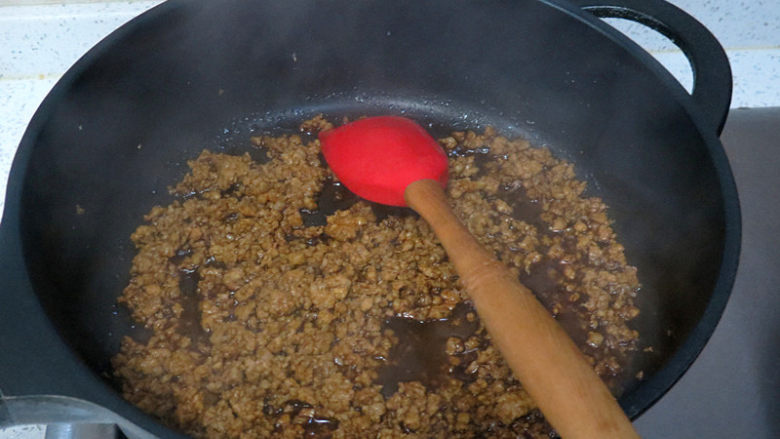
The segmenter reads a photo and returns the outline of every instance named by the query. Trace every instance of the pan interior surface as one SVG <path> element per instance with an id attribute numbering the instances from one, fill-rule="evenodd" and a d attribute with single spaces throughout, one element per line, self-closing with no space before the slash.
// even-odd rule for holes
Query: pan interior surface
<path id="1" fill-rule="evenodd" d="M 626 50 L 568 15 L 536 1 L 508 2 L 481 8 L 469 3 L 429 2 L 373 3 L 237 2 L 173 2 L 102 44 L 65 77 L 45 104 L 46 120 L 37 135 L 24 178 L 20 218 L 26 265 L 42 305 L 64 338 L 94 372 L 111 381 L 110 361 L 125 334 L 143 338 L 145 329 L 136 327 L 115 301 L 127 282 L 134 250 L 129 236 L 152 206 L 171 202 L 167 189 L 187 172 L 186 162 L 205 148 L 231 153 L 248 151 L 248 137 L 255 132 L 284 133 L 294 129 L 301 121 L 321 113 L 335 122 L 344 116 L 396 114 L 412 117 L 441 135 L 451 129 L 481 129 L 490 124 L 506 137 L 521 135 L 574 163 L 579 177 L 589 182 L 589 194 L 604 198 L 630 263 L 638 267 L 642 290 L 638 301 L 642 313 L 635 324 L 651 353 L 640 354 L 637 366 L 648 376 L 665 366 L 706 310 L 720 269 L 726 225 L 718 174 L 702 138 L 683 106 L 663 91 L 667 86 Z M 633 417 L 661 394 L 628 409 Z"/>

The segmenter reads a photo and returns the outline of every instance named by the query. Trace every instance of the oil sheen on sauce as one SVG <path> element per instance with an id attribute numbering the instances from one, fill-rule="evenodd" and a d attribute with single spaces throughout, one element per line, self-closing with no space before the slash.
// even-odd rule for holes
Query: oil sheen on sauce
<path id="1" fill-rule="evenodd" d="M 387 399 L 397 391 L 399 382 L 417 381 L 429 388 L 435 388 L 442 384 L 443 380 L 453 378 L 468 383 L 477 377 L 468 373 L 466 366 L 477 358 L 478 350 L 485 347 L 486 340 L 477 348 L 457 354 L 460 358 L 457 366 L 451 365 L 446 352 L 446 342 L 452 336 L 464 341 L 477 333 L 479 326 L 478 318 L 466 319 L 469 313 L 477 314 L 469 304 L 461 303 L 455 308 L 450 316 L 444 319 L 423 321 L 401 317 L 390 318 L 385 323 L 385 328 L 392 330 L 398 341 L 391 349 L 388 358 L 379 372 L 377 383 L 382 385 L 382 393 Z M 557 281 L 562 268 L 558 262 L 546 259 L 533 266 L 530 273 L 523 273 L 519 280 L 532 291 L 547 309 L 564 294 Z M 542 207 L 539 202 L 528 198 L 523 188 L 519 185 L 502 185 L 496 195 L 512 207 L 512 216 L 536 227 L 542 233 L 550 233 L 547 224 L 541 220 Z M 574 310 L 565 307 L 554 317 L 579 346 L 585 340 L 587 332 L 581 319 Z M 466 156 L 473 155 L 479 165 L 491 158 L 487 151 L 477 150 L 455 151 L 450 155 Z"/>
<path id="2" fill-rule="evenodd" d="M 442 384 L 444 379 L 453 378 L 470 381 L 474 378 L 465 372 L 465 366 L 476 358 L 476 350 L 462 352 L 457 355 L 463 356 L 458 366 L 450 366 L 446 349 L 446 343 L 449 338 L 454 337 L 463 341 L 476 334 L 479 324 L 472 306 L 461 302 L 453 310 L 449 318 L 422 321 L 406 317 L 392 317 L 385 322 L 385 327 L 393 332 L 398 341 L 391 349 L 387 361 L 379 371 L 377 383 L 382 385 L 382 393 L 387 399 L 396 392 L 400 382 L 418 381 L 429 388 L 435 388 Z"/>

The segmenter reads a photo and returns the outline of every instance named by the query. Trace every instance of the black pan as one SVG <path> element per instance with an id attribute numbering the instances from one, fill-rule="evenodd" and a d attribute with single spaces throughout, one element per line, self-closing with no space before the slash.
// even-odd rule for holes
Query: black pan
<path id="1" fill-rule="evenodd" d="M 133 249 L 128 237 L 153 205 L 170 202 L 166 189 L 186 173 L 185 161 L 205 147 L 230 152 L 242 152 L 251 130 L 281 132 L 320 112 L 334 119 L 344 115 L 404 114 L 435 127 L 478 128 L 490 124 L 507 136 L 522 135 L 575 163 L 580 177 L 588 180 L 590 193 L 605 198 L 630 262 L 639 268 L 642 313 L 635 324 L 654 351 L 640 356 L 646 379 L 629 385 L 619 402 L 631 418 L 640 415 L 680 377 L 704 346 L 725 306 L 736 271 L 740 238 L 740 220 L 737 196 L 730 169 L 718 138 L 730 102 L 731 76 L 725 53 L 707 30 L 676 8 L 660 1 L 614 0 L 579 5 L 599 15 L 624 16 L 649 24 L 672 37 L 691 58 L 696 82 L 691 96 L 647 53 L 576 5 L 563 1 L 532 0 L 483 3 L 454 1 L 329 1 L 222 1 L 194 2 L 173 0 L 146 13 L 109 36 L 68 71 L 37 111 L 20 145 L 10 176 L 0 238 L 3 265 L 0 286 L 0 426 L 17 423 L 63 421 L 117 422 L 130 437 L 179 437 L 120 398 L 108 363 L 123 336 L 139 330 L 114 302 L 126 283 Z"/>

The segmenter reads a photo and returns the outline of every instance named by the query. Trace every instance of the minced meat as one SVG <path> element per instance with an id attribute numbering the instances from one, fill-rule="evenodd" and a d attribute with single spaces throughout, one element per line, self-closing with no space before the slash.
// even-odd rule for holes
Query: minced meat
<path id="1" fill-rule="evenodd" d="M 112 363 L 126 399 L 170 426 L 200 438 L 397 438 L 550 437 L 551 431 L 520 383 L 514 378 L 474 312 L 450 262 L 428 225 L 408 209 L 378 207 L 348 194 L 320 158 L 319 141 L 302 135 L 252 137 L 251 145 L 264 151 L 268 161 L 204 151 L 188 164 L 192 170 L 171 190 L 178 198 L 169 205 L 154 207 L 131 237 L 138 251 L 132 265 L 131 280 L 119 300 L 131 310 L 133 319 L 152 331 L 150 339 L 141 341 L 126 337 Z M 635 268 L 627 264 L 601 199 L 584 196 L 585 183 L 576 179 L 573 166 L 520 139 L 508 140 L 489 128 L 482 133 L 456 132 L 438 141 L 450 155 L 448 194 L 454 210 L 475 236 L 529 287 L 571 335 L 601 377 L 611 384 L 622 373 L 630 353 L 636 349 L 638 333 L 627 325 L 639 312 L 633 303 L 639 287 Z M 306 132 L 327 129 L 332 125 L 320 116 L 301 125 Z"/>

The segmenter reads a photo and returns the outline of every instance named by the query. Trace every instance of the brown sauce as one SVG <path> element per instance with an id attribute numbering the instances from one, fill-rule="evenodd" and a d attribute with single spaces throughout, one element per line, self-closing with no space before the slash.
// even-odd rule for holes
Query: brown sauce
<path id="1" fill-rule="evenodd" d="M 178 331 L 183 335 L 189 337 L 195 343 L 204 342 L 208 342 L 208 335 L 201 325 L 200 297 L 198 293 L 198 284 L 200 281 L 200 275 L 197 267 L 193 268 L 183 268 L 179 269 L 179 287 L 181 294 L 181 300 L 182 312 L 179 321 Z"/>
<path id="2" fill-rule="evenodd" d="M 151 212 L 148 223 L 133 234 L 139 253 L 134 259 L 132 278 L 119 302 L 127 305 L 140 328 L 155 328 L 150 338 L 125 338 L 113 365 L 127 399 L 195 437 L 233 438 L 251 430 L 258 437 L 371 437 L 413 434 L 419 437 L 551 437 L 549 429 L 481 327 L 454 272 L 429 229 L 409 208 L 387 208 L 361 202 L 333 179 L 318 161 L 317 145 L 303 145 L 298 137 L 252 139 L 259 148 L 252 157 L 204 152 L 189 164 L 193 170 L 172 191 L 178 202 Z M 452 187 L 452 203 L 457 212 L 537 296 L 592 360 L 597 373 L 608 378 L 635 344 L 637 335 L 625 323 L 634 316 L 633 295 L 638 284 L 633 267 L 628 266 L 612 231 L 602 201 L 574 193 L 580 185 L 569 165 L 524 142 L 504 139 L 487 130 L 485 134 L 457 132 L 439 140 L 450 153 Z M 214 283 L 237 268 L 244 274 L 237 284 L 252 285 L 241 293 L 220 294 Z M 199 231 L 182 246 L 181 227 Z M 179 295 L 170 300 L 171 282 L 178 283 Z M 306 198 L 319 191 L 316 210 Z M 355 221 L 373 214 L 378 221 Z M 558 253 L 568 266 L 551 258 Z M 190 395 L 203 395 L 202 405 Z"/>
<path id="3" fill-rule="evenodd" d="M 516 184 L 508 184 L 500 186 L 496 197 L 507 203 L 512 209 L 512 216 L 516 219 L 520 220 L 537 227 L 541 231 L 545 231 L 549 227 L 541 219 L 542 207 L 539 201 L 528 197 L 522 185 L 518 183 Z"/>
<path id="4" fill-rule="evenodd" d="M 464 341 L 475 334 L 480 326 L 476 318 L 469 321 L 467 314 L 475 312 L 471 306 L 461 303 L 454 308 L 451 316 L 445 319 L 424 321 L 403 317 L 392 317 L 385 322 L 385 328 L 392 330 L 397 339 L 391 350 L 384 366 L 380 369 L 377 382 L 383 386 L 382 393 L 386 398 L 395 393 L 400 382 L 419 381 L 429 388 L 434 389 L 442 384 L 442 380 L 450 377 L 466 381 L 473 379 L 465 371 L 464 360 L 459 366 L 450 367 L 448 356 L 445 349 L 448 338 L 455 337 Z M 476 352 L 468 352 L 461 355 L 476 355 Z"/>
<path id="5" fill-rule="evenodd" d="M 305 208 L 300 210 L 304 225 L 309 227 L 316 226 L 323 226 L 327 224 L 327 217 L 339 210 L 346 210 L 357 202 L 359 198 L 343 186 L 340 182 L 336 181 L 329 177 L 324 184 L 322 190 L 318 196 L 318 209 L 311 210 Z"/>

